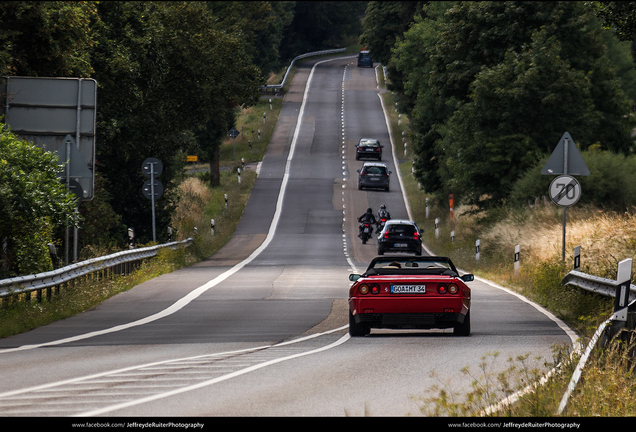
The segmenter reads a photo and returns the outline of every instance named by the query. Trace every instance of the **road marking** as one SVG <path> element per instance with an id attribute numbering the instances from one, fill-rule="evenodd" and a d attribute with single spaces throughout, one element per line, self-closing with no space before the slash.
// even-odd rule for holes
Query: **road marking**
<path id="1" fill-rule="evenodd" d="M 101 415 L 113 411 L 172 396 L 219 383 L 263 368 L 275 364 L 305 356 L 325 351 L 336 347 L 347 341 L 351 336 L 347 333 L 335 342 L 331 344 L 309 351 L 295 354 L 267 361 L 218 377 L 189 386 L 131 401 L 79 414 L 74 416 L 81 417 L 87 417 Z M 344 325 L 341 329 L 348 327 Z M 281 346 L 281 344 L 275 346 Z"/>
<path id="2" fill-rule="evenodd" d="M 341 327 L 279 343 L 244 349 L 148 363 L 55 382 L 37 386 L 0 393 L 0 415 L 11 415 L 21 412 L 28 413 L 34 403 L 40 409 L 49 404 L 47 411 L 53 415 L 69 415 L 85 416 L 96 415 L 182 393 L 228 380 L 271 365 L 328 350 L 344 343 L 349 339 L 348 333 L 341 337 L 335 342 L 321 347 L 299 352 L 303 348 L 289 346 L 343 330 L 349 326 Z M 133 391 L 140 396 L 135 400 L 128 400 Z M 201 375 L 202 382 L 196 382 L 196 375 Z M 90 405 L 82 408 L 76 404 Z M 82 396 L 83 392 L 91 392 Z M 154 390 L 154 394 L 147 393 Z"/>
<path id="3" fill-rule="evenodd" d="M 289 177 L 291 163 L 300 131 L 303 116 L 312 78 L 316 67 L 323 63 L 340 59 L 340 58 L 323 60 L 314 64 L 307 80 L 297 122 L 285 167 L 285 171 L 280 189 L 275 212 L 266 239 L 250 256 L 230 269 L 203 285 L 195 289 L 166 309 L 150 316 L 128 323 L 101 330 L 53 341 L 0 350 L 0 354 L 3 354 L 49 346 L 54 346 L 112 333 L 147 324 L 173 314 L 177 312 L 211 288 L 217 285 L 236 273 L 256 258 L 272 242 L 281 214 L 283 201 Z"/>

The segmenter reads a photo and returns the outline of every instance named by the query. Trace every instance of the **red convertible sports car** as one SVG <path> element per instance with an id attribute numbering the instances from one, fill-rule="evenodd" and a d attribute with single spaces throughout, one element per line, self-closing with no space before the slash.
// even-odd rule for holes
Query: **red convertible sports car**
<path id="1" fill-rule="evenodd" d="M 473 274 L 466 274 L 461 277 L 450 259 L 445 257 L 415 256 L 403 255 L 401 256 L 382 256 L 374 258 L 363 275 L 351 274 L 349 279 L 354 282 L 349 291 L 349 331 L 351 336 L 363 336 L 369 334 L 371 328 L 408 329 L 440 329 L 453 328 L 455 336 L 470 336 L 470 313 L 471 291 L 465 282 L 474 280 Z"/>

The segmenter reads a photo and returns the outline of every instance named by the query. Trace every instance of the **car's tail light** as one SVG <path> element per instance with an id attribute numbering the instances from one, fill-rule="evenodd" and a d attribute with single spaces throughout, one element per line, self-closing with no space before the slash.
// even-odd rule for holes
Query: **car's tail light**
<path id="1" fill-rule="evenodd" d="M 384 234 L 384 238 L 387 239 L 389 238 L 389 233 L 387 230 Z"/>
<path id="2" fill-rule="evenodd" d="M 420 234 L 416 231 L 415 230 L 413 237 L 414 240 L 418 240 L 420 238 Z"/>
<path id="3" fill-rule="evenodd" d="M 437 292 L 440 294 L 444 294 L 448 293 L 452 294 L 456 294 L 460 291 L 458 285 L 454 283 L 448 284 L 443 284 L 439 283 L 437 287 Z"/>
<path id="4" fill-rule="evenodd" d="M 365 295 L 370 293 L 373 294 L 379 294 L 380 292 L 380 286 L 377 284 L 362 284 L 358 287 L 358 291 L 361 295 Z"/>

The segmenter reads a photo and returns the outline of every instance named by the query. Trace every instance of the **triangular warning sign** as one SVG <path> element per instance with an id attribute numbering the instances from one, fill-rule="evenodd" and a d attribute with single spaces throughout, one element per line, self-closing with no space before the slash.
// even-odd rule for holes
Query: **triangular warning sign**
<path id="1" fill-rule="evenodd" d="M 568 132 L 565 132 L 545 165 L 541 170 L 541 174 L 546 175 L 574 175 L 589 176 L 590 172 L 585 163 L 572 138 Z M 567 157 L 567 167 L 565 162 Z"/>

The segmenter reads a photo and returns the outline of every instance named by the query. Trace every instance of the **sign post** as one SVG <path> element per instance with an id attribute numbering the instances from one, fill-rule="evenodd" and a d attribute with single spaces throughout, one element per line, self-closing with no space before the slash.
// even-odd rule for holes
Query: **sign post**
<path id="1" fill-rule="evenodd" d="M 156 242 L 155 204 L 155 199 L 161 196 L 163 192 L 163 186 L 161 182 L 155 179 L 155 176 L 161 175 L 163 167 L 161 161 L 155 158 L 147 158 L 142 165 L 142 171 L 145 176 L 149 178 L 149 180 L 145 181 L 142 190 L 143 193 L 146 198 L 151 199 L 152 213 L 152 222 L 153 242 Z"/>
<path id="2" fill-rule="evenodd" d="M 590 172 L 585 163 L 569 133 L 565 132 L 545 165 L 542 169 L 541 174 L 546 175 L 559 175 L 551 183 L 549 191 L 552 201 L 563 208 L 562 252 L 562 260 L 565 261 L 566 225 L 567 213 L 567 207 L 574 205 L 579 199 L 581 195 L 581 187 L 577 180 L 570 175 L 576 175 L 589 176 Z"/>
<path id="3" fill-rule="evenodd" d="M 235 139 L 240 133 L 234 126 L 228 131 L 228 135 L 232 137 L 233 141 L 234 155 L 234 159 L 235 165 L 236 167 L 236 154 Z M 260 134 L 260 129 L 259 132 Z"/>

